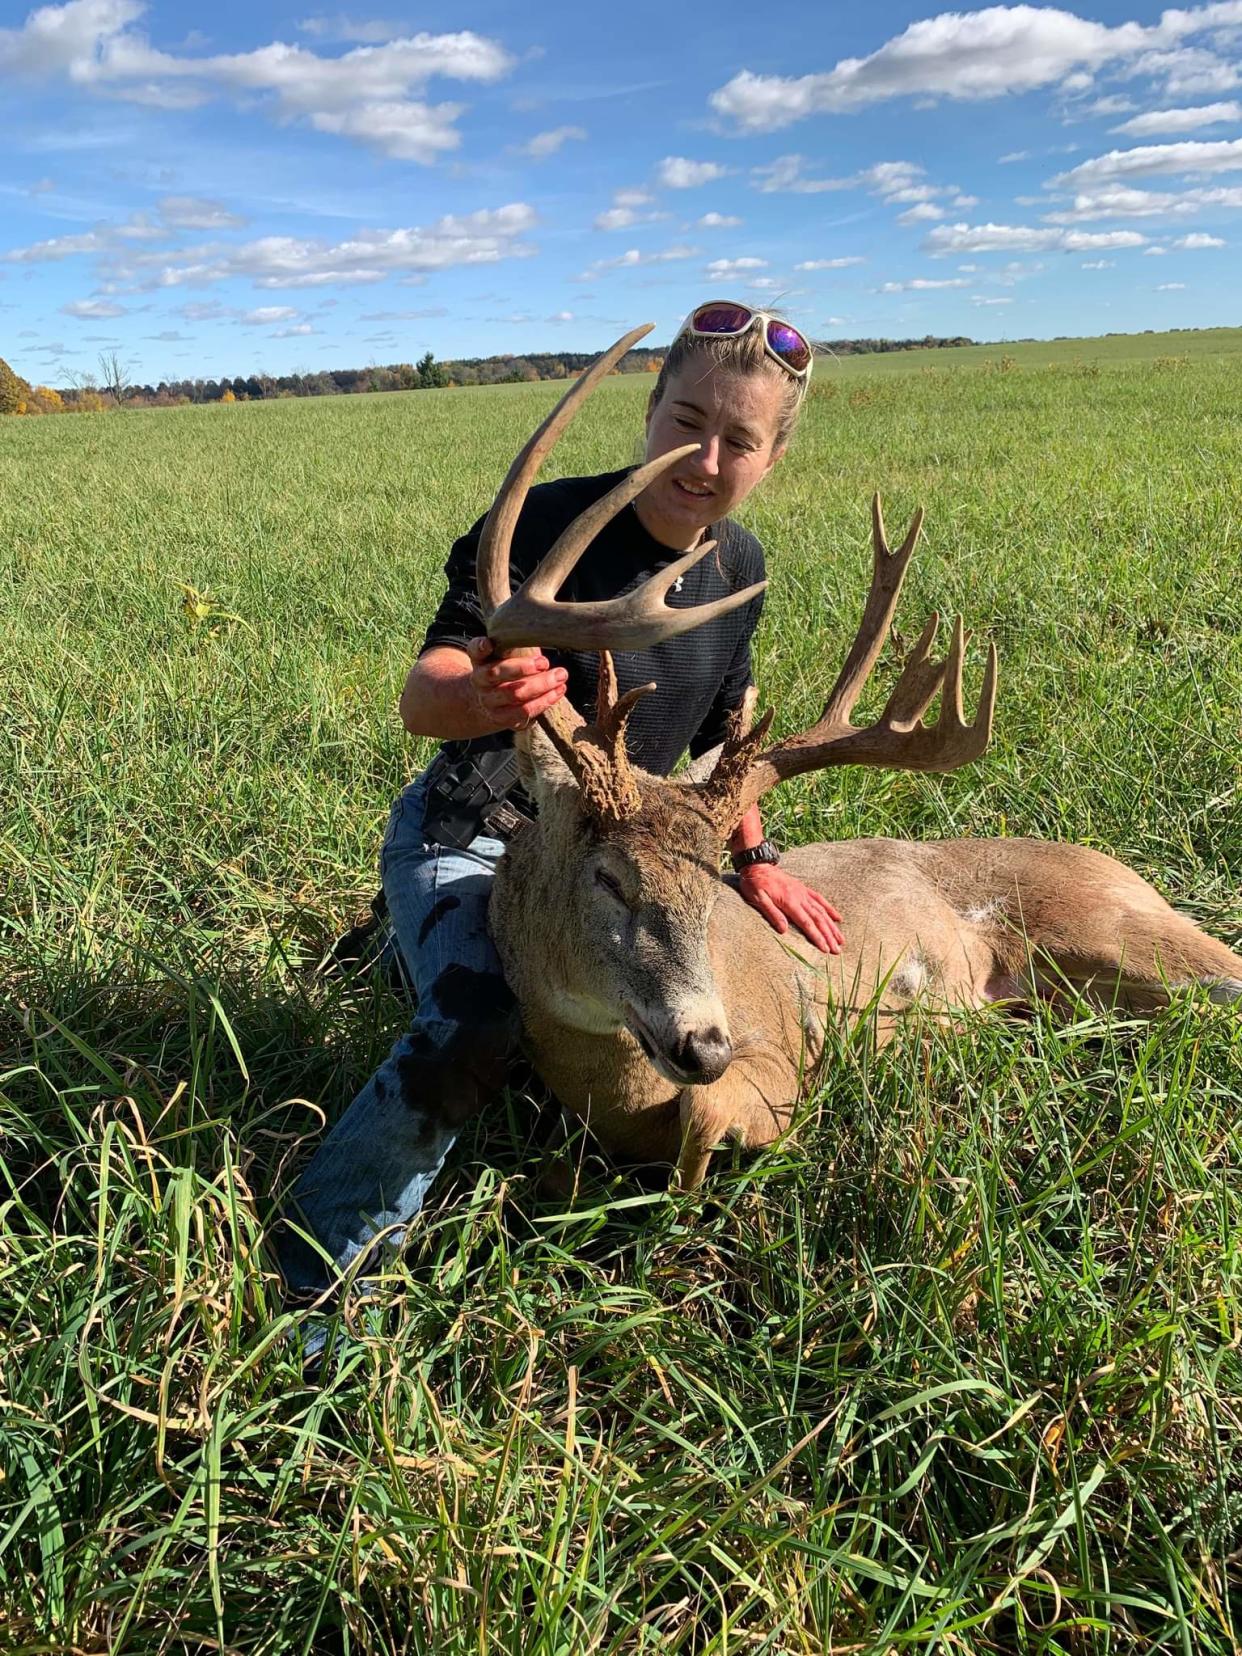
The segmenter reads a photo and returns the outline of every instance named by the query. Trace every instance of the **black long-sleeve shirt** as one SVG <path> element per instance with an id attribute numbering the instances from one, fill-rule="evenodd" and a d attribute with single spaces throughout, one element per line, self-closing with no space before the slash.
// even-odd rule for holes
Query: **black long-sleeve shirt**
<path id="1" fill-rule="evenodd" d="M 634 762 L 651 773 L 668 774 L 687 747 L 694 758 L 722 741 L 728 714 L 737 707 L 752 679 L 750 641 L 762 611 L 763 595 L 694 630 L 640 651 L 615 653 L 614 660 L 620 693 L 654 680 L 658 690 L 638 701 L 627 724 L 627 749 Z M 590 601 L 624 595 L 680 556 L 648 534 L 631 503 L 606 526 L 587 549 L 557 596 L 570 601 Z M 562 479 L 538 485 L 527 496 L 514 535 L 509 564 L 515 589 L 573 519 L 625 477 L 622 471 L 598 476 Z M 764 579 L 764 557 L 758 539 L 726 518 L 706 531 L 718 546 L 683 577 L 680 591 L 670 591 L 666 600 L 672 607 L 692 607 L 721 598 Z M 440 645 L 462 646 L 485 632 L 475 581 L 475 562 L 483 518 L 452 546 L 445 570 L 449 586 L 427 631 L 421 651 Z M 598 654 L 544 650 L 551 664 L 568 670 L 567 694 L 573 705 L 589 719 L 595 707 Z M 511 732 L 444 744 L 451 757 L 511 746 Z"/>

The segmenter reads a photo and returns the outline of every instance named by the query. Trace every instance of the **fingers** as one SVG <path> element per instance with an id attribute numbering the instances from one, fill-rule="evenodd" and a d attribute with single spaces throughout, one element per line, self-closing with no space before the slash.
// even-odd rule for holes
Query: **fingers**
<path id="1" fill-rule="evenodd" d="M 498 662 L 485 662 L 475 669 L 473 675 L 479 688 L 484 690 L 512 683 L 550 670 L 550 664 L 547 658 L 538 651 L 523 657 L 507 657 Z"/>
<path id="2" fill-rule="evenodd" d="M 775 871 L 760 872 L 757 868 L 742 880 L 742 891 L 748 902 L 783 936 L 791 921 L 816 948 L 827 954 L 841 954 L 845 941 L 837 911 L 818 892 Z"/>
<path id="3" fill-rule="evenodd" d="M 544 712 L 548 710 L 565 696 L 565 686 L 561 685 L 533 702 L 525 705 L 517 722 L 512 726 L 515 730 L 527 728 L 531 724 Z"/>
<path id="4" fill-rule="evenodd" d="M 839 954 L 844 946 L 844 934 L 839 923 L 839 917 L 834 909 L 816 893 L 808 892 L 809 900 L 801 913 L 794 916 L 796 922 L 811 942 L 824 953 Z"/>
<path id="5" fill-rule="evenodd" d="M 781 909 L 765 892 L 757 891 L 749 899 L 756 909 L 781 936 L 788 931 L 788 921 Z"/>
<path id="6" fill-rule="evenodd" d="M 564 668 L 553 668 L 545 655 L 535 647 L 507 653 L 500 659 L 495 659 L 495 649 L 490 640 L 484 638 L 468 642 L 467 652 L 474 666 L 470 676 L 476 698 L 494 729 L 522 730 L 565 696 L 568 674 Z"/>
<path id="7" fill-rule="evenodd" d="M 524 729 L 541 714 L 566 696 L 567 674 L 564 669 L 553 669 L 510 680 L 481 694 L 479 699 L 489 717 L 499 729 Z"/>

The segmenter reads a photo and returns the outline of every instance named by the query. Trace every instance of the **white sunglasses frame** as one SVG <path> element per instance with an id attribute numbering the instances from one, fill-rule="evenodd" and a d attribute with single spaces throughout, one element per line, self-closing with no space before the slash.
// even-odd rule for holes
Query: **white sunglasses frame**
<path id="1" fill-rule="evenodd" d="M 757 321 L 763 322 L 762 339 L 765 353 L 780 365 L 785 372 L 798 381 L 804 391 L 809 383 L 814 363 L 814 354 L 811 342 L 800 328 L 778 313 L 754 307 L 745 302 L 724 298 L 719 298 L 698 303 L 683 321 L 674 338 L 674 344 L 683 337 L 708 339 L 741 338 L 751 331 Z M 771 346 L 767 336 L 767 324 L 774 321 L 790 328 L 802 338 L 810 354 L 810 360 L 803 370 L 796 369 Z M 694 326 L 694 318 L 702 311 L 718 305 L 735 307 L 750 312 L 750 319 L 743 328 L 727 333 L 716 330 L 700 330 Z"/>

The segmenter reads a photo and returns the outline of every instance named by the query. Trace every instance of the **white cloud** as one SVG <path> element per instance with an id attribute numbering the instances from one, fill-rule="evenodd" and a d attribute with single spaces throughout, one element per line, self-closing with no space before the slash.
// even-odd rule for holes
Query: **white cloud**
<path id="1" fill-rule="evenodd" d="M 461 142 L 455 126 L 463 108 L 456 104 L 429 105 L 412 96 L 434 77 L 489 83 L 508 73 L 514 60 L 495 42 L 468 31 L 437 35 L 423 33 L 357 47 L 334 58 L 278 41 L 247 52 L 196 57 L 156 49 L 135 26 L 148 8 L 136 0 L 69 0 L 65 5 L 47 5 L 31 13 L 22 28 L 0 30 L 0 72 L 24 77 L 62 79 L 105 96 L 166 108 L 191 107 L 222 95 L 253 108 L 256 98 L 279 121 L 305 121 L 315 129 L 366 143 L 395 158 L 429 163 Z"/>
<path id="2" fill-rule="evenodd" d="M 857 265 L 866 262 L 863 256 L 843 256 L 834 258 L 804 261 L 795 265 L 795 271 L 806 272 L 830 269 L 839 269 Z"/>
<path id="3" fill-rule="evenodd" d="M 1102 270 L 1115 268 L 1115 261 L 1111 260 L 1084 261 L 1080 267 L 1084 270 Z"/>
<path id="4" fill-rule="evenodd" d="M 595 275 L 611 270 L 632 268 L 648 264 L 678 261 L 697 257 L 701 251 L 696 247 L 678 244 L 666 250 L 644 253 L 637 249 L 632 248 L 621 254 L 609 259 L 596 261 L 575 280 L 591 280 Z"/>
<path id="5" fill-rule="evenodd" d="M 710 262 L 706 268 L 708 275 L 715 279 L 722 279 L 767 268 L 768 261 L 754 256 L 744 256 L 734 259 L 718 259 Z"/>
<path id="6" fill-rule="evenodd" d="M 313 335 L 317 331 L 310 322 L 304 322 L 287 327 L 275 330 L 268 336 L 275 339 L 299 337 Z"/>
<path id="7" fill-rule="evenodd" d="M 536 134 L 524 144 L 518 147 L 519 152 L 533 159 L 540 160 L 556 154 L 566 142 L 586 140 L 588 134 L 584 128 L 574 125 L 565 125 Z"/>
<path id="8" fill-rule="evenodd" d="M 1162 257 L 1167 255 L 1168 249 L 1163 246 L 1150 246 L 1144 249 L 1144 256 L 1153 257 Z"/>
<path id="9" fill-rule="evenodd" d="M 1031 158 L 1031 152 L 1027 150 L 1008 152 L 998 158 L 998 164 L 1002 165 L 1020 163 Z"/>
<path id="10" fill-rule="evenodd" d="M 1128 112 L 1136 108 L 1134 101 L 1125 95 L 1111 94 L 1095 99 L 1090 105 L 1074 110 L 1075 118 L 1104 118 Z"/>
<path id="11" fill-rule="evenodd" d="M 1172 243 L 1172 247 L 1184 250 L 1201 250 L 1222 248 L 1227 245 L 1224 239 L 1209 234 L 1197 233 L 1191 233 L 1177 239 Z"/>
<path id="12" fill-rule="evenodd" d="M 614 191 L 612 207 L 600 213 L 593 222 L 595 229 L 606 231 L 616 231 L 630 228 L 638 224 L 658 221 L 669 216 L 661 212 L 647 210 L 654 199 L 649 192 L 639 187 L 628 187 Z"/>
<path id="13" fill-rule="evenodd" d="M 1143 113 L 1113 128 L 1114 132 L 1135 137 L 1143 137 L 1197 130 L 1206 126 L 1242 121 L 1242 103 L 1234 100 L 1193 107 L 1167 109 Z"/>
<path id="14" fill-rule="evenodd" d="M 1179 282 L 1170 282 L 1157 285 L 1155 291 L 1183 291 L 1187 284 Z"/>
<path id="15" fill-rule="evenodd" d="M 842 113 L 895 97 L 908 96 L 977 100 L 1019 94 L 1070 80 L 1070 91 L 1083 90 L 1090 82 L 1087 74 L 1106 65 L 1165 55 L 1144 72 L 1170 75 L 1191 66 L 1166 60 L 1185 38 L 1209 29 L 1242 22 L 1239 0 L 1220 0 L 1215 4 L 1165 13 L 1150 28 L 1132 21 L 1109 27 L 1052 7 L 1026 4 L 989 6 L 973 12 L 947 12 L 915 22 L 866 57 L 841 59 L 831 70 L 789 78 L 743 70 L 708 99 L 716 114 L 743 132 L 773 131 L 814 114 Z"/>
<path id="16" fill-rule="evenodd" d="M 201 285 L 230 278 L 250 279 L 258 288 L 293 288 L 377 282 L 394 275 L 411 281 L 428 271 L 483 264 L 531 254 L 535 249 L 521 239 L 537 222 L 533 208 L 520 202 L 499 208 L 443 217 L 431 226 L 369 231 L 337 244 L 274 235 L 238 245 L 211 244 L 169 252 L 156 250 L 119 260 L 110 270 L 113 282 L 141 289 Z"/>
<path id="17" fill-rule="evenodd" d="M 1174 50 L 1148 52 L 1135 61 L 1132 71 L 1137 74 L 1163 78 L 1165 96 L 1172 98 L 1212 94 L 1231 90 L 1242 82 L 1242 77 L 1234 66 L 1204 48 L 1182 47 Z"/>
<path id="18" fill-rule="evenodd" d="M 333 16 L 311 16 L 300 21 L 297 26 L 299 31 L 314 38 L 337 43 L 354 43 L 372 45 L 386 43 L 403 35 L 403 25 L 385 20 L 357 20 L 342 14 Z"/>
<path id="19" fill-rule="evenodd" d="M 244 325 L 257 326 L 267 326 L 297 318 L 299 313 L 295 308 L 286 306 L 265 306 L 243 313 L 239 319 Z"/>
<path id="20" fill-rule="evenodd" d="M 81 320 L 94 320 L 114 318 L 128 314 L 124 307 L 109 301 L 89 299 L 70 302 L 60 307 L 62 313 Z"/>
<path id="21" fill-rule="evenodd" d="M 698 187 L 726 176 L 728 168 L 713 162 L 701 162 L 682 157 L 669 156 L 663 159 L 657 167 L 657 181 L 663 188 L 680 189 Z"/>
<path id="22" fill-rule="evenodd" d="M 946 215 L 944 209 L 930 202 L 920 202 L 898 216 L 897 222 L 903 224 L 911 224 L 926 221 L 935 221 L 943 219 Z"/>
<path id="23" fill-rule="evenodd" d="M 230 212 L 217 202 L 192 196 L 166 196 L 159 201 L 158 208 L 163 223 L 171 228 L 201 230 L 240 228 L 248 221 Z"/>
<path id="24" fill-rule="evenodd" d="M 740 226 L 743 221 L 738 216 L 725 215 L 711 210 L 696 221 L 696 227 L 704 229 L 713 229 L 732 228 Z"/>
<path id="25" fill-rule="evenodd" d="M 599 213 L 593 222 L 594 228 L 605 231 L 615 231 L 630 228 L 640 221 L 640 215 L 630 208 L 612 208 Z"/>
<path id="26" fill-rule="evenodd" d="M 962 288 L 968 285 L 965 279 L 957 278 L 932 279 L 927 278 L 915 278 L 902 282 L 887 282 L 875 291 L 884 294 L 900 293 L 908 291 L 917 291 Z"/>
<path id="27" fill-rule="evenodd" d="M 1175 191 L 1150 191 L 1119 185 L 1096 188 L 1077 194 L 1070 209 L 1063 209 L 1043 215 L 1046 223 L 1073 224 L 1108 218 L 1185 217 L 1194 215 L 1205 209 L 1242 210 L 1242 186 L 1220 186 L 1196 187 Z"/>
<path id="28" fill-rule="evenodd" d="M 359 320 L 365 323 L 372 323 L 416 320 L 445 317 L 449 314 L 447 308 L 442 306 L 435 306 L 417 309 L 393 310 L 362 314 Z"/>
<path id="29" fill-rule="evenodd" d="M 853 188 L 855 181 L 851 178 L 809 179 L 802 176 L 803 157 L 796 154 L 781 156 L 772 163 L 751 168 L 754 187 L 764 193 L 784 192 L 809 194 Z"/>
<path id="30" fill-rule="evenodd" d="M 101 252 L 109 245 L 105 237 L 93 231 L 53 238 L 0 254 L 0 259 L 12 262 L 30 263 L 41 262 L 55 262 L 68 257 Z"/>
<path id="31" fill-rule="evenodd" d="M 567 310 L 563 310 L 551 314 L 546 320 L 551 323 L 561 324 L 571 322 L 575 320 L 574 313 Z"/>
<path id="32" fill-rule="evenodd" d="M 951 207 L 956 210 L 965 210 L 979 205 L 980 197 L 961 193 L 954 195 L 950 203 Z"/>
<path id="33" fill-rule="evenodd" d="M 1141 176 L 1205 173 L 1211 174 L 1242 169 L 1242 138 L 1232 140 L 1204 141 L 1188 140 L 1162 145 L 1141 146 L 1128 150 L 1116 150 L 1082 163 L 1051 180 L 1052 185 L 1086 188 L 1115 180 Z"/>
<path id="34" fill-rule="evenodd" d="M 993 297 L 977 295 L 972 295 L 969 300 L 974 305 L 983 307 L 1011 305 L 1014 300 L 1010 297 Z"/>
<path id="35" fill-rule="evenodd" d="M 961 253 L 1066 251 L 1070 252 L 1143 246 L 1148 238 L 1134 231 L 1089 232 L 1022 226 L 1009 226 L 990 223 L 977 226 L 958 224 L 933 228 L 923 243 L 924 250 L 938 256 Z"/>

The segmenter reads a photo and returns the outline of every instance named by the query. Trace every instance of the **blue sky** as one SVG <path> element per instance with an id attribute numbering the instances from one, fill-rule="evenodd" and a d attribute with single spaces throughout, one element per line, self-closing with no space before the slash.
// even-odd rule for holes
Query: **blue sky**
<path id="1" fill-rule="evenodd" d="M 963 333 L 984 339 L 1242 323 L 1236 232 L 1242 221 L 1242 0 L 1164 11 L 1118 3 L 1071 11 L 1020 4 L 949 13 L 881 0 L 867 8 L 776 1 L 675 10 L 643 0 L 599 8 L 559 0 L 523 9 L 486 0 L 337 10 L 174 0 L 73 0 L 32 10 L 0 2 L 0 86 L 7 120 L 0 170 L 0 353 L 31 381 L 63 383 L 115 348 L 140 380 L 302 369 L 509 351 L 594 350 L 640 320 L 665 340 L 697 299 L 724 295 L 777 304 L 815 335 Z"/>

